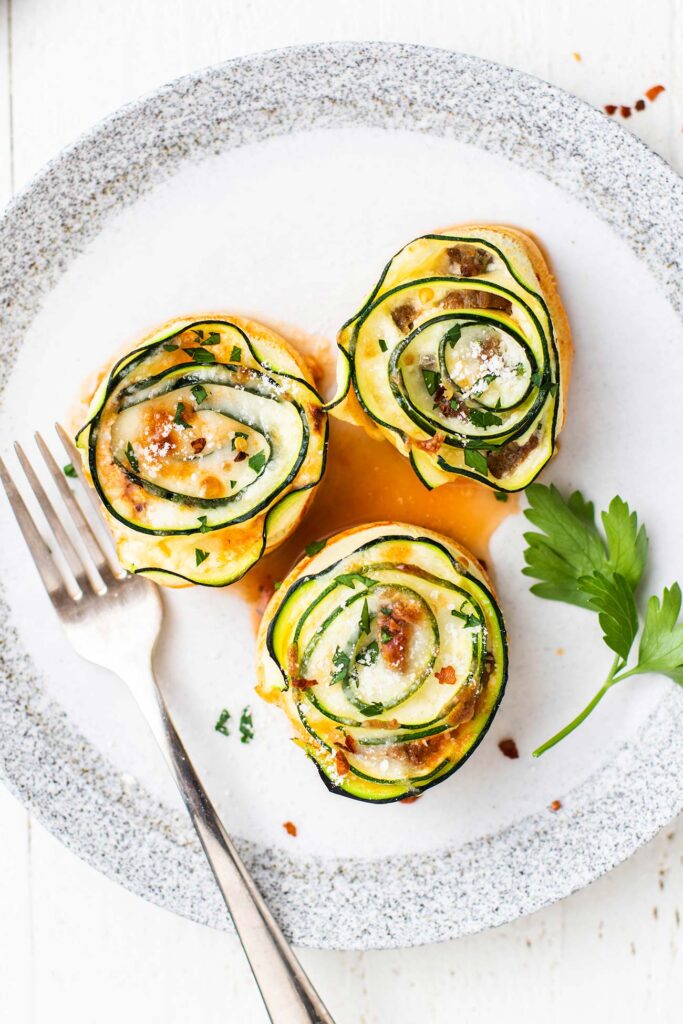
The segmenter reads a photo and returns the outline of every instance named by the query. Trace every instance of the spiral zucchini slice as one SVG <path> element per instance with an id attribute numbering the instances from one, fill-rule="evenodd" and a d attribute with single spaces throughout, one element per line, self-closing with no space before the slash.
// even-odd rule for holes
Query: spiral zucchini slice
<path id="1" fill-rule="evenodd" d="M 328 420 L 305 364 L 278 335 L 259 324 L 235 317 L 228 319 L 179 320 L 166 325 L 114 365 L 92 400 L 88 421 L 76 437 L 85 466 L 106 509 L 122 564 L 132 572 L 145 574 L 169 585 L 202 584 L 222 587 L 243 575 L 267 550 L 284 540 L 298 524 L 324 471 Z"/>
<path id="2" fill-rule="evenodd" d="M 404 524 L 380 523 L 349 530 L 332 538 L 321 552 L 298 563 L 271 600 L 259 630 L 257 661 L 260 695 L 284 708 L 302 748 L 316 764 L 324 782 L 334 792 L 364 801 L 385 803 L 417 795 L 449 776 L 468 758 L 485 733 L 501 699 L 507 675 L 507 646 L 502 616 L 483 569 L 470 554 L 442 535 Z"/>
<path id="3" fill-rule="evenodd" d="M 553 280 L 541 252 L 529 236 L 509 228 L 472 226 L 417 238 L 392 258 L 362 309 L 339 331 L 338 391 L 330 407 L 343 418 L 364 426 L 374 436 L 387 438 L 410 460 L 416 473 L 430 489 L 460 476 L 471 477 L 501 491 L 521 490 L 533 480 L 552 455 L 564 417 L 565 395 L 571 359 L 571 341 L 567 320 Z"/>

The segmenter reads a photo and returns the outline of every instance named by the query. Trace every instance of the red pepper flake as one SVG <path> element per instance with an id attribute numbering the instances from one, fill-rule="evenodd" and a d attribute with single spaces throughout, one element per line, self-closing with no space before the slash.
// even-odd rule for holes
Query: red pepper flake
<path id="1" fill-rule="evenodd" d="M 444 666 L 441 670 L 435 673 L 435 676 L 440 684 L 445 685 L 455 685 L 457 679 L 454 667 L 452 666 Z"/>
<path id="2" fill-rule="evenodd" d="M 292 686 L 296 689 L 304 691 L 316 685 L 318 685 L 318 681 L 314 679 L 299 678 L 295 678 L 291 680 Z"/>
<path id="3" fill-rule="evenodd" d="M 604 111 L 610 116 L 614 115 L 618 109 L 616 105 L 610 104 L 604 106 Z"/>
<path id="4" fill-rule="evenodd" d="M 349 752 L 353 753 L 357 753 L 357 744 L 354 738 L 350 735 L 346 734 L 344 738 L 344 745 Z"/>
<path id="5" fill-rule="evenodd" d="M 557 812 L 562 808 L 562 804 L 560 800 L 554 800 L 550 805 L 549 809 L 553 812 Z"/>
<path id="6" fill-rule="evenodd" d="M 411 804 L 417 801 L 420 797 L 416 795 L 412 796 L 408 796 L 398 801 L 402 804 Z"/>
<path id="7" fill-rule="evenodd" d="M 631 106 L 621 105 L 619 109 L 620 109 L 620 113 L 622 117 L 626 119 L 631 117 Z"/>
<path id="8" fill-rule="evenodd" d="M 288 834 L 293 837 L 297 837 L 297 829 L 294 823 L 290 821 L 283 822 L 283 827 Z"/>
<path id="9" fill-rule="evenodd" d="M 639 112 L 645 109 L 645 101 L 641 98 L 636 101 L 634 105 L 634 109 Z"/>
<path id="10" fill-rule="evenodd" d="M 665 91 L 665 87 L 662 85 L 656 85 L 645 91 L 645 95 L 647 99 L 652 103 L 661 93 Z"/>
<path id="11" fill-rule="evenodd" d="M 206 445 L 206 439 L 201 437 L 196 439 L 191 442 L 191 447 L 195 453 L 199 453 L 203 450 Z"/>
<path id="12" fill-rule="evenodd" d="M 335 758 L 335 764 L 338 775 L 343 776 L 349 773 L 349 762 L 345 755 L 341 750 L 337 750 Z"/>
<path id="13" fill-rule="evenodd" d="M 519 759 L 519 754 L 515 740 L 511 738 L 506 738 L 499 741 L 498 746 L 504 756 L 510 759 Z"/>
<path id="14" fill-rule="evenodd" d="M 247 458 L 247 452 L 243 451 L 238 451 L 234 459 L 234 463 L 239 463 Z"/>

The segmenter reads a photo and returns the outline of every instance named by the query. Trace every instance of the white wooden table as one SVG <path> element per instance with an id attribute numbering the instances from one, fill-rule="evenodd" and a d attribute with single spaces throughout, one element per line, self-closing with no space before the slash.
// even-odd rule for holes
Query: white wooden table
<path id="1" fill-rule="evenodd" d="M 627 5 L 623 0 L 492 0 L 478 4 L 468 0 L 241 0 L 0 0 L 0 199 L 5 199 L 66 143 L 120 105 L 185 72 L 244 53 L 296 43 L 342 39 L 386 39 L 438 45 L 473 53 L 535 73 L 596 104 L 631 104 L 650 86 L 661 83 L 668 91 L 627 124 L 678 169 L 683 168 L 683 11 L 674 0 Z M 301 953 L 304 961 L 340 1024 L 480 1022 L 582 1021 L 667 1022 L 683 1019 L 683 960 L 679 908 L 683 911 L 683 828 L 673 825 L 630 861 L 588 889 L 547 910 L 498 930 L 450 943 L 408 951 L 362 953 Z M 103 879 L 60 845 L 0 787 L 0 1019 L 8 1024 L 113 1024 L 123 1019 L 148 1024 L 266 1022 L 236 940 L 169 915 Z"/>

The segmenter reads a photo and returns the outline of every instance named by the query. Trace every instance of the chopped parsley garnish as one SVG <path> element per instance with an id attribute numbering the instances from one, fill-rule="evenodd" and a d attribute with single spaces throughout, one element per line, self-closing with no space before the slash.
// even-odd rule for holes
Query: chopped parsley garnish
<path id="1" fill-rule="evenodd" d="M 467 466 L 484 475 L 488 475 L 488 464 L 486 459 L 481 450 L 465 448 L 464 451 L 464 461 Z"/>
<path id="2" fill-rule="evenodd" d="M 336 582 L 355 590 L 355 583 L 357 582 L 369 589 L 377 585 L 377 581 L 357 572 L 353 572 L 348 574 L 341 574 L 336 577 Z"/>
<path id="3" fill-rule="evenodd" d="M 392 640 L 393 636 L 392 632 L 385 626 L 382 626 L 380 634 L 380 639 L 383 644 L 387 644 Z"/>
<path id="4" fill-rule="evenodd" d="M 361 615 L 360 624 L 361 635 L 365 634 L 370 635 L 371 616 L 369 610 L 367 598 L 365 598 L 364 601 Z"/>
<path id="5" fill-rule="evenodd" d="M 464 604 L 458 609 L 452 609 L 451 614 L 464 622 L 465 628 L 477 629 L 481 628 L 482 624 L 481 619 L 476 614 L 465 611 L 465 606 Z"/>
<path id="6" fill-rule="evenodd" d="M 539 370 L 535 370 L 531 375 L 531 380 L 532 384 L 536 387 L 540 387 L 542 378 L 542 372 Z"/>
<path id="7" fill-rule="evenodd" d="M 476 381 L 472 388 L 471 393 L 475 395 L 481 395 L 488 387 L 492 383 L 497 379 L 497 375 L 494 373 L 487 373 Z"/>
<path id="8" fill-rule="evenodd" d="M 139 473 L 139 466 L 138 461 L 136 456 L 131 442 L 129 441 L 126 448 L 125 453 L 129 463 L 134 472 Z"/>
<path id="9" fill-rule="evenodd" d="M 380 347 L 381 352 L 385 353 L 387 350 L 387 346 L 386 342 L 383 338 L 379 338 L 381 339 L 378 339 L 379 349 Z"/>
<path id="10" fill-rule="evenodd" d="M 230 480 L 230 486 L 231 490 L 235 488 L 237 485 L 237 481 L 233 480 Z"/>
<path id="11" fill-rule="evenodd" d="M 214 354 L 204 347 L 187 348 L 185 351 L 197 364 L 208 364 L 216 362 Z"/>
<path id="12" fill-rule="evenodd" d="M 203 550 L 198 548 L 195 548 L 196 567 L 200 565 L 209 557 L 209 552 Z"/>
<path id="13" fill-rule="evenodd" d="M 231 352 L 230 358 L 230 362 L 241 362 L 241 348 L 238 346 L 233 346 Z"/>
<path id="14" fill-rule="evenodd" d="M 282 585 L 282 581 L 276 579 L 273 583 L 273 590 L 275 591 L 279 590 Z"/>
<path id="15" fill-rule="evenodd" d="M 251 709 L 247 706 L 242 711 L 239 724 L 240 734 L 240 742 L 247 745 L 254 737 L 254 733 Z"/>
<path id="16" fill-rule="evenodd" d="M 379 652 L 379 647 L 376 640 L 373 641 L 360 650 L 356 659 L 357 663 L 364 666 L 373 666 L 377 660 Z"/>
<path id="17" fill-rule="evenodd" d="M 216 332 L 210 332 L 206 339 L 201 342 L 205 346 L 214 346 L 220 344 L 220 335 Z"/>
<path id="18" fill-rule="evenodd" d="M 244 432 L 240 431 L 236 431 L 232 439 L 231 443 L 231 447 L 234 452 L 236 449 L 236 439 L 239 438 L 248 439 L 248 434 Z"/>
<path id="19" fill-rule="evenodd" d="M 439 373 L 433 370 L 422 367 L 422 373 L 425 385 L 425 386 L 430 396 L 433 396 L 440 382 L 440 377 Z"/>
<path id="20" fill-rule="evenodd" d="M 77 477 L 76 471 L 72 463 L 67 463 L 63 468 L 63 472 L 66 477 L 73 478 Z"/>
<path id="21" fill-rule="evenodd" d="M 331 683 L 334 684 L 345 681 L 348 677 L 350 666 L 350 661 L 349 656 L 337 647 L 332 660 L 334 671 L 331 677 Z"/>
<path id="22" fill-rule="evenodd" d="M 503 421 L 498 415 L 490 411 L 473 408 L 469 412 L 470 421 L 476 426 L 481 428 L 485 428 L 489 426 L 494 426 L 501 425 Z"/>
<path id="23" fill-rule="evenodd" d="M 494 494 L 496 501 L 504 503 L 508 501 L 508 496 L 505 492 L 496 491 Z"/>
<path id="24" fill-rule="evenodd" d="M 515 365 L 513 369 L 517 376 L 519 377 L 523 376 L 524 372 L 524 364 L 521 362 Z"/>
<path id="25" fill-rule="evenodd" d="M 202 341 L 204 336 L 204 331 L 200 329 L 194 329 L 193 332 L 195 335 L 198 341 Z"/>
<path id="26" fill-rule="evenodd" d="M 207 515 L 197 517 L 200 525 L 199 533 L 205 533 L 210 531 L 210 527 L 207 524 Z"/>
<path id="27" fill-rule="evenodd" d="M 169 352 L 178 350 L 179 346 L 175 343 L 167 342 L 162 345 L 162 347 L 165 351 Z"/>
<path id="28" fill-rule="evenodd" d="M 456 324 L 450 327 L 443 337 L 443 341 L 448 344 L 453 348 L 461 338 L 462 330 L 461 324 Z"/>
<path id="29" fill-rule="evenodd" d="M 184 406 L 183 402 L 179 401 L 177 405 L 175 413 L 173 422 L 177 425 L 183 428 L 188 428 L 189 424 L 185 421 L 184 416 Z"/>
<path id="30" fill-rule="evenodd" d="M 249 457 L 249 466 L 254 472 L 259 473 L 263 468 L 267 460 L 265 452 L 260 451 Z"/>
<path id="31" fill-rule="evenodd" d="M 557 392 L 558 390 L 558 383 L 556 382 L 551 382 L 548 388 L 548 390 L 549 394 L 554 396 Z"/>
<path id="32" fill-rule="evenodd" d="M 198 405 L 202 403 L 206 400 L 207 396 L 207 392 L 204 387 L 200 384 L 196 384 L 191 388 L 191 392 L 195 400 Z"/>
<path id="33" fill-rule="evenodd" d="M 227 709 L 223 709 L 220 714 L 218 719 L 214 727 L 214 730 L 226 736 L 230 736 L 230 731 L 228 725 L 228 723 L 231 717 L 230 713 Z"/>
<path id="34" fill-rule="evenodd" d="M 314 541 L 305 546 L 305 552 L 307 556 L 311 557 L 320 552 L 327 544 L 327 540 L 317 540 L 319 541 Z"/>

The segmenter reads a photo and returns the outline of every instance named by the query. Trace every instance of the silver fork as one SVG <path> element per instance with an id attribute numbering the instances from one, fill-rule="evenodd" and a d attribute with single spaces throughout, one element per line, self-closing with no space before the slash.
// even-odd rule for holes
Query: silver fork
<path id="1" fill-rule="evenodd" d="M 73 646 L 84 659 L 107 668 L 125 680 L 166 757 L 223 896 L 273 1024 L 335 1024 L 295 956 L 223 826 L 198 777 L 174 725 L 153 671 L 153 653 L 163 619 L 163 605 L 156 585 L 146 579 L 126 573 L 92 527 L 41 435 L 35 434 L 36 443 L 88 555 L 85 559 L 78 551 L 22 448 L 16 443 L 15 451 L 71 575 L 64 573 L 48 547 L 4 464 L 0 458 L 0 477 L 15 516 L 51 601 Z M 63 446 L 91 502 L 98 509 L 96 496 L 83 475 L 79 455 L 62 427 L 55 425 Z"/>

